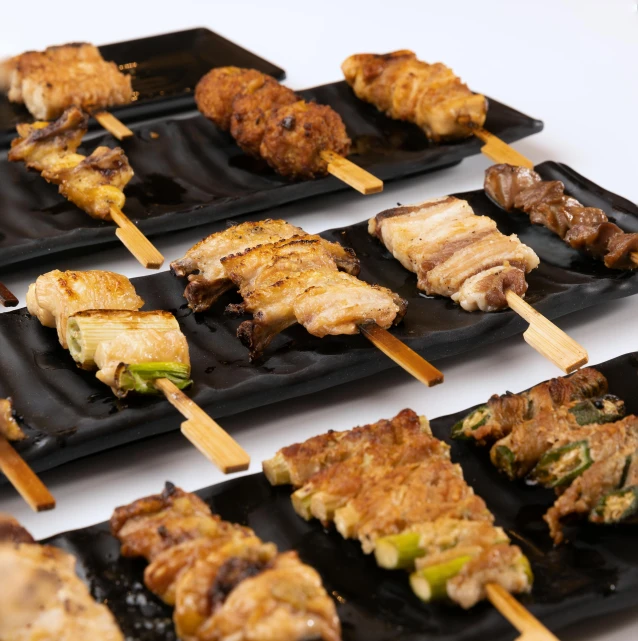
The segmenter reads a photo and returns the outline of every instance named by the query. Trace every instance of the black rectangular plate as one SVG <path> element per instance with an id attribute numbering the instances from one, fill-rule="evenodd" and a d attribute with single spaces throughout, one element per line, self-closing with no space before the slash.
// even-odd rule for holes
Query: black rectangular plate
<path id="1" fill-rule="evenodd" d="M 344 540 L 334 529 L 327 532 L 316 522 L 307 523 L 295 514 L 290 502 L 290 487 L 272 488 L 263 475 L 255 473 L 198 492 L 223 518 L 251 526 L 262 539 L 275 542 L 281 550 L 296 549 L 303 560 L 320 571 L 326 590 L 336 598 L 345 641 L 484 641 L 508 641 L 516 637 L 515 631 L 489 603 L 484 602 L 467 612 L 446 603 L 424 605 L 410 592 L 406 573 L 385 571 L 376 567 L 373 558 L 365 556 L 356 542 Z M 535 578 L 533 593 L 519 597 L 523 605 L 555 632 L 574 622 L 638 605 L 638 552 L 635 526 L 606 528 L 589 524 L 569 530 L 572 542 L 554 549 L 541 517 L 555 497 L 551 491 L 506 481 L 491 464 L 486 451 L 466 442 L 449 441 L 450 426 L 471 410 L 431 420 L 434 435 L 452 444 L 452 460 L 460 463 L 468 480 L 512 538 L 530 558 Z M 78 555 L 81 574 L 89 580 L 94 596 L 107 600 L 127 637 L 143 641 L 175 641 L 170 610 L 141 586 L 145 562 L 120 558 L 118 542 L 109 534 L 107 524 L 103 524 L 54 537 L 46 541 Z M 597 366 L 609 379 L 611 390 L 626 400 L 628 412 L 637 413 L 638 354 L 627 354 Z"/>
<path id="2" fill-rule="evenodd" d="M 309 197 L 351 188 L 333 177 L 293 183 L 288 182 L 267 167 L 243 154 L 228 134 L 198 114 L 183 119 L 159 121 L 136 128 L 136 136 L 121 142 L 136 173 L 126 190 L 127 200 L 125 211 L 148 236 L 174 231 L 276 206 Z M 28 172 L 22 164 L 9 163 L 6 158 L 0 158 L 0 201 L 3 205 L 0 220 L 0 267 L 70 249 L 117 242 L 113 224 L 93 219 L 57 194 L 57 186 L 46 183 L 36 172 Z M 452 165 L 478 152 L 482 143 L 474 138 L 456 142 L 436 145 L 429 142 L 421 130 L 410 124 L 388 119 L 371 106 L 357 99 L 344 81 L 299 92 L 302 96 L 333 107 L 344 119 L 355 148 L 351 159 L 385 181 Z M 486 127 L 509 143 L 542 130 L 542 123 L 491 100 Z M 86 154 L 98 144 L 115 145 L 117 141 L 106 133 L 81 148 Z"/>
<path id="3" fill-rule="evenodd" d="M 29 437 L 16 447 L 38 472 L 111 447 L 178 428 L 181 418 L 162 398 L 130 398 L 120 402 L 89 372 L 78 370 L 66 351 L 58 344 L 56 331 L 43 327 L 23 309 L 0 314 L 0 397 L 12 396 L 17 410 L 25 419 Z M 173 310 L 189 342 L 194 379 L 193 398 L 216 418 L 332 387 L 396 366 L 361 336 L 313 337 L 297 325 L 274 339 L 262 364 L 250 364 L 245 349 L 234 335 L 240 320 L 223 316 L 225 304 L 239 301 L 238 293 L 229 293 L 204 314 L 191 314 L 182 296 L 186 281 L 165 273 L 132 279 L 147 308 Z M 446 298 L 426 297 L 416 289 L 416 277 L 404 269 L 367 230 L 367 221 L 344 228 L 325 232 L 323 236 L 354 248 L 362 263 L 361 277 L 368 282 L 379 283 L 403 295 L 409 302 L 407 316 L 393 333 L 429 360 L 449 356 L 522 332 L 527 324 L 510 310 L 497 313 L 466 312 Z M 614 271 L 574 250 L 544 228 L 530 225 L 525 214 L 506 214 L 479 190 L 458 195 L 468 200 L 477 213 L 492 216 L 503 233 L 515 233 L 538 253 L 542 265 L 529 275 L 527 300 L 550 319 L 584 308 L 638 292 L 638 273 Z M 543 177 L 564 180 L 567 192 L 588 206 L 600 206 L 626 230 L 638 231 L 638 207 L 594 185 L 564 165 L 545 163 L 536 168 Z M 268 216 L 277 217 L 277 211 L 269 211 Z"/>
<path id="4" fill-rule="evenodd" d="M 100 46 L 100 51 L 105 60 L 114 62 L 127 73 L 132 74 L 132 86 L 138 97 L 133 103 L 112 109 L 111 113 L 124 122 L 130 124 L 169 113 L 173 114 L 195 108 L 193 90 L 199 79 L 213 67 L 231 65 L 254 68 L 280 79 L 285 76 L 285 71 L 206 28 L 197 28 Z M 34 120 L 24 105 L 9 102 L 6 94 L 0 93 L 0 148 L 7 147 L 11 139 L 15 137 L 15 126 L 21 122 Z M 100 128 L 96 121 L 91 121 L 91 129 Z"/>

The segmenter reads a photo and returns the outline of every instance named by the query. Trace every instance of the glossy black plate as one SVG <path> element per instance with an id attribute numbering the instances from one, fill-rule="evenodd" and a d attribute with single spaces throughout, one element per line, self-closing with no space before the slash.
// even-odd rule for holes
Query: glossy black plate
<path id="1" fill-rule="evenodd" d="M 350 188 L 333 177 L 294 183 L 287 182 L 263 164 L 244 155 L 228 135 L 198 114 L 183 119 L 163 120 L 135 128 L 136 136 L 121 143 L 136 173 L 126 190 L 127 200 L 125 211 L 148 236 L 186 228 L 272 207 L 304 198 Z M 22 164 L 13 164 L 0 157 L 0 200 L 3 214 L 0 218 L 0 267 L 74 248 L 116 242 L 113 224 L 94 220 L 59 195 L 56 186 L 48 184 L 36 173 L 27 171 Z M 477 138 L 437 145 L 428 142 L 423 132 L 413 125 L 388 119 L 371 106 L 357 99 L 344 81 L 299 92 L 305 97 L 331 106 L 342 115 L 356 148 L 351 159 L 386 181 L 455 164 L 465 157 L 478 153 L 482 144 Z M 495 101 L 491 101 L 486 127 L 509 143 L 539 131 L 543 124 Z M 82 150 L 86 153 L 99 144 L 115 145 L 117 141 L 107 134 L 86 143 Z"/>
<path id="2" fill-rule="evenodd" d="M 123 122 L 130 124 L 161 115 L 195 109 L 193 90 L 199 79 L 213 67 L 231 65 L 254 68 L 280 79 L 285 76 L 285 71 L 204 27 L 182 31 L 100 46 L 100 51 L 105 60 L 115 62 L 123 72 L 131 75 L 136 100 L 129 105 L 114 108 L 110 111 Z M 9 102 L 6 94 L 0 93 L 0 148 L 6 147 L 15 134 L 15 127 L 18 123 L 33 120 L 24 105 Z M 91 121 L 91 129 L 99 128 L 96 122 Z"/>
<path id="3" fill-rule="evenodd" d="M 486 602 L 466 612 L 446 603 L 423 605 L 410 591 L 406 573 L 384 571 L 376 567 L 373 559 L 364 555 L 355 541 L 346 541 L 333 530 L 326 532 L 317 522 L 307 523 L 294 513 L 289 497 L 290 487 L 272 488 L 261 473 L 216 485 L 199 493 L 223 518 L 251 526 L 263 539 L 275 542 L 282 550 L 296 548 L 302 559 L 320 571 L 327 591 L 336 598 L 345 641 L 424 641 L 429 638 L 444 641 L 509 641 L 517 636 L 513 628 Z M 529 557 L 536 577 L 532 595 L 520 597 L 525 606 L 554 632 L 574 622 L 638 605 L 638 552 L 635 526 L 605 528 L 588 524 L 570 531 L 572 543 L 554 549 L 541 516 L 555 499 L 550 491 L 504 480 L 490 463 L 486 450 L 464 442 L 451 442 L 448 437 L 451 426 L 470 410 L 432 420 L 434 435 L 452 443 L 452 459 L 462 465 L 466 479 L 486 502 L 500 524 Z M 141 641 L 173 641 L 175 637 L 171 622 L 171 609 L 158 602 L 141 584 L 145 562 L 120 558 L 118 542 L 108 533 L 108 526 L 103 524 L 54 537 L 48 541 L 78 555 L 81 574 L 87 577 L 97 598 L 107 599 L 126 636 Z M 627 411 L 637 413 L 638 354 L 628 354 L 597 366 L 610 380 L 610 389 L 627 401 Z"/>
<path id="4" fill-rule="evenodd" d="M 11 396 L 26 421 L 29 438 L 16 446 L 38 471 L 112 447 L 178 428 L 181 421 L 179 415 L 161 398 L 132 398 L 120 402 L 90 373 L 76 369 L 67 352 L 58 344 L 56 331 L 43 327 L 23 309 L 0 314 L 0 397 Z M 229 293 L 205 314 L 191 314 L 182 298 L 185 281 L 166 272 L 132 280 L 148 308 L 174 311 L 190 345 L 194 381 L 193 398 L 216 418 L 317 391 L 382 371 L 395 365 L 361 336 L 314 338 L 301 327 L 292 328 L 274 339 L 261 365 L 250 364 L 245 349 L 234 335 L 240 320 L 223 316 L 224 305 L 240 300 L 236 293 Z M 510 310 L 498 313 L 467 313 L 446 298 L 426 297 L 417 290 L 415 276 L 404 269 L 367 231 L 367 221 L 349 227 L 325 232 L 323 236 L 353 247 L 361 260 L 363 280 L 384 284 L 410 301 L 404 323 L 391 331 L 426 358 L 434 360 L 456 354 L 522 332 L 527 324 Z M 531 225 L 524 214 L 506 214 L 479 190 L 458 195 L 468 200 L 477 213 L 492 216 L 503 233 L 516 233 L 540 255 L 541 266 L 529 275 L 528 301 L 550 318 L 638 292 L 638 274 L 610 270 L 574 250 L 544 228 Z M 624 229 L 638 231 L 638 207 L 594 185 L 564 165 L 545 163 L 536 168 L 543 177 L 563 179 L 569 192 L 586 205 L 603 207 Z M 269 211 L 268 216 L 277 217 L 277 211 Z"/>

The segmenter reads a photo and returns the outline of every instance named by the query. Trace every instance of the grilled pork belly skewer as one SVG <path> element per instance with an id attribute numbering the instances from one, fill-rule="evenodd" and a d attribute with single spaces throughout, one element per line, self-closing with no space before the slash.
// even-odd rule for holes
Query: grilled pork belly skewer
<path id="1" fill-rule="evenodd" d="M 518 547 L 510 544 L 505 531 L 493 525 L 494 518 L 483 502 L 464 481 L 460 467 L 451 463 L 448 445 L 432 436 L 427 420 L 411 410 L 404 410 L 395 417 L 345 432 L 330 432 L 280 450 L 273 459 L 264 462 L 264 473 L 273 485 L 291 483 L 298 488 L 293 495 L 293 505 L 302 518 L 320 517 L 325 525 L 334 520 L 339 532 L 346 538 L 359 538 L 365 553 L 373 552 L 381 567 L 412 569 L 410 583 L 416 594 L 427 602 L 447 597 L 464 608 L 471 607 L 484 598 L 490 598 L 518 628 L 528 616 L 535 622 L 541 638 L 552 639 L 551 634 L 513 599 L 510 592 L 529 592 L 533 580 L 529 563 Z M 519 614 L 513 617 L 507 607 L 514 603 Z"/>
<path id="2" fill-rule="evenodd" d="M 17 298 L 4 284 L 0 282 L 0 305 L 7 307 L 15 307 L 19 302 Z"/>
<path id="3" fill-rule="evenodd" d="M 540 261 L 533 250 L 520 242 L 516 235 L 505 236 L 499 232 L 494 221 L 489 217 L 476 215 L 467 202 L 448 195 L 412 206 L 402 206 L 381 212 L 369 221 L 369 232 L 380 240 L 403 266 L 417 275 L 417 287 L 427 293 L 450 297 L 468 311 L 495 311 L 509 307 L 531 324 L 524 334 L 525 341 L 567 373 L 587 363 L 587 354 L 584 349 L 548 320 L 523 301 L 522 297 L 527 289 L 525 275 L 537 267 Z"/>
<path id="4" fill-rule="evenodd" d="M 281 85 L 273 78 L 255 70 L 232 67 L 214 68 L 200 80 L 196 88 L 195 97 L 199 110 L 225 132 L 229 130 L 243 151 L 255 157 L 261 157 L 278 173 L 291 179 L 313 179 L 330 173 L 363 194 L 379 193 L 383 188 L 383 182 L 343 157 L 350 153 L 351 143 L 340 117 L 331 107 L 301 100 L 292 90 Z"/>
<path id="5" fill-rule="evenodd" d="M 312 236 L 284 221 L 268 219 L 264 221 L 244 223 L 213 234 L 191 248 L 184 257 L 171 263 L 171 269 L 176 276 L 188 276 L 190 282 L 184 294 L 193 311 L 205 311 L 223 293 L 235 285 L 245 297 L 245 303 L 228 309 L 233 313 L 252 312 L 255 318 L 242 324 L 238 336 L 248 344 L 252 358 L 256 358 L 276 334 L 296 322 L 300 322 L 314 335 L 362 333 L 386 354 L 427 386 L 442 382 L 442 374 L 383 328 L 399 321 L 405 310 L 404 301 L 386 289 L 368 285 L 353 277 L 359 272 L 359 263 L 351 250 L 316 236 Z"/>
<path id="6" fill-rule="evenodd" d="M 128 557 L 144 557 L 149 563 L 144 574 L 144 582 L 149 589 L 175 609 L 173 617 L 178 636 L 185 641 L 214 641 L 231 638 L 235 641 L 263 638 L 266 632 L 281 641 L 302 641 L 311 637 L 325 641 L 340 641 L 341 632 L 335 606 L 323 587 L 316 571 L 301 562 L 295 552 L 278 553 L 275 544 L 262 542 L 251 529 L 222 520 L 198 497 L 167 483 L 164 492 L 116 509 L 111 519 L 111 531 L 122 542 L 121 555 Z"/>
<path id="7" fill-rule="evenodd" d="M 54 122 L 38 121 L 32 124 L 21 124 L 17 126 L 19 137 L 13 140 L 8 156 L 9 160 L 14 162 L 23 161 L 28 168 L 40 172 L 47 181 L 60 186 L 58 192 L 94 218 L 105 221 L 112 221 L 117 225 L 116 234 L 119 239 L 145 268 L 159 269 L 163 262 L 162 255 L 127 217 L 122 211 L 125 201 L 123 190 L 134 174 L 126 156 L 121 148 L 98 147 L 87 157 L 76 152 L 88 127 L 88 116 L 75 107 L 70 107 Z"/>
<path id="8" fill-rule="evenodd" d="M 11 399 L 0 399 L 0 470 L 32 509 L 38 512 L 55 508 L 55 500 L 48 490 L 9 442 L 25 440 L 26 436 L 17 422 Z"/>
<path id="9" fill-rule="evenodd" d="M 32 115 L 39 120 L 49 120 L 57 118 L 69 107 L 74 106 L 91 113 L 102 126 L 119 140 L 134 135 L 130 129 L 105 110 L 111 107 L 129 104 L 133 97 L 131 77 L 122 73 L 114 63 L 105 61 L 96 47 L 86 43 L 74 43 L 64 45 L 52 46 L 41 52 L 30 51 L 0 63 L 0 91 L 7 92 L 10 102 L 23 103 Z"/>
<path id="10" fill-rule="evenodd" d="M 36 543 L 28 532 L 12 517 L 0 514 L 0 563 L 3 579 L 0 583 L 0 638 L 6 641 L 78 641 L 85 638 L 94 641 L 124 641 L 124 636 L 107 606 L 94 600 L 85 584 L 76 573 L 76 558 L 60 548 Z"/>
<path id="11" fill-rule="evenodd" d="M 538 173 L 529 168 L 514 166 L 510 164 L 497 164 L 486 170 L 484 188 L 488 196 L 506 211 L 520 210 L 529 215 L 531 223 L 542 225 L 557 235 L 573 248 L 583 250 L 592 256 L 603 261 L 608 268 L 625 270 L 638 268 L 638 233 L 627 233 L 610 221 L 605 213 L 600 209 L 592 207 L 585 207 L 574 198 L 564 194 L 565 185 L 560 181 L 543 181 Z"/>
<path id="12" fill-rule="evenodd" d="M 115 396 L 122 397 L 131 392 L 142 394 L 162 394 L 187 419 L 181 426 L 182 433 L 210 460 L 226 473 L 248 469 L 250 457 L 211 417 L 181 391 L 192 384 L 188 344 L 174 316 L 164 311 L 139 312 L 143 302 L 128 279 L 121 275 L 105 271 L 63 272 L 56 270 L 40 277 L 29 288 L 27 296 L 28 311 L 48 327 L 56 327 L 60 341 L 81 368 L 98 370 L 95 377 L 111 388 Z"/>
<path id="13" fill-rule="evenodd" d="M 355 54 L 345 60 L 341 67 L 346 80 L 358 98 L 372 104 L 390 118 L 412 122 L 421 128 L 430 140 L 436 142 L 459 139 L 475 135 L 486 143 L 481 150 L 485 155 L 498 161 L 533 167 L 530 161 L 501 140 L 483 128 L 487 113 L 487 99 L 479 94 L 475 94 L 447 67 L 441 63 L 429 64 L 417 59 L 416 54 L 408 50 L 401 50 L 386 54 Z"/>

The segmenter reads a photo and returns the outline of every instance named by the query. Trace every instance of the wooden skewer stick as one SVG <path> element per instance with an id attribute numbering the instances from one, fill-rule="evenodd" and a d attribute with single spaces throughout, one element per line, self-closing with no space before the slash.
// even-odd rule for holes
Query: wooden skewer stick
<path id="1" fill-rule="evenodd" d="M 498 584 L 491 583 L 486 585 L 486 589 L 488 597 L 491 603 L 521 634 L 516 641 L 560 641 L 508 592 L 503 587 Z"/>
<path id="2" fill-rule="evenodd" d="M 111 113 L 104 111 L 93 113 L 93 116 L 100 125 L 120 141 L 126 138 L 132 137 L 135 133 L 114 116 Z"/>
<path id="3" fill-rule="evenodd" d="M 385 354 L 418 380 L 429 387 L 442 383 L 444 379 L 444 374 L 386 330 L 374 323 L 359 326 L 361 333 Z"/>
<path id="4" fill-rule="evenodd" d="M 0 282 L 0 305 L 7 307 L 15 307 L 19 302 L 17 298 L 5 285 Z"/>
<path id="5" fill-rule="evenodd" d="M 328 163 L 328 172 L 364 195 L 378 193 L 383 191 L 383 182 L 379 179 L 365 170 L 343 157 L 331 151 L 326 150 L 321 152 L 322 159 Z"/>
<path id="6" fill-rule="evenodd" d="M 167 400 L 187 419 L 181 426 L 181 430 L 185 437 L 210 460 L 214 463 L 226 474 L 247 470 L 250 463 L 250 457 L 240 445 L 210 417 L 193 401 L 180 390 L 168 379 L 162 378 L 155 381 L 155 386 L 164 393 Z"/>
<path id="7" fill-rule="evenodd" d="M 498 163 L 504 163 L 526 167 L 530 169 L 534 168 L 533 162 L 515 150 L 509 145 L 488 131 L 480 127 L 474 127 L 472 131 L 474 135 L 486 143 L 481 149 L 482 153 L 492 160 Z"/>
<path id="8" fill-rule="evenodd" d="M 27 464 L 10 444 L 4 436 L 0 436 L 0 469 L 15 488 L 33 510 L 37 512 L 53 509 L 56 504 L 55 500 L 48 490 Z"/>
<path id="9" fill-rule="evenodd" d="M 152 269 L 159 269 L 162 265 L 164 261 L 164 257 L 144 235 L 120 209 L 111 205 L 110 212 L 111 217 L 119 228 L 115 233 L 120 240 L 126 247 L 145 268 Z"/>
<path id="10" fill-rule="evenodd" d="M 525 341 L 542 355 L 547 358 L 567 374 L 588 363 L 588 352 L 578 343 L 527 303 L 519 296 L 511 291 L 507 291 L 505 295 L 509 307 L 527 321 L 530 325 L 523 335 Z"/>

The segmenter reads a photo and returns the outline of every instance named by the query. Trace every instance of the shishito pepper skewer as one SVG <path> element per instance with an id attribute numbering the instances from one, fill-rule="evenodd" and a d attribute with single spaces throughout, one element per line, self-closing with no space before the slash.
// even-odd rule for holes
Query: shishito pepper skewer
<path id="1" fill-rule="evenodd" d="M 532 479 L 546 487 L 553 488 L 570 484 L 573 480 L 592 465 L 593 461 L 587 440 L 581 440 L 552 449 L 545 453 L 530 475 Z"/>
<path id="2" fill-rule="evenodd" d="M 634 522 L 638 521 L 638 486 L 634 485 L 616 490 L 604 495 L 590 513 L 589 518 L 590 522 L 602 524 L 614 524 L 622 522 Z"/>

